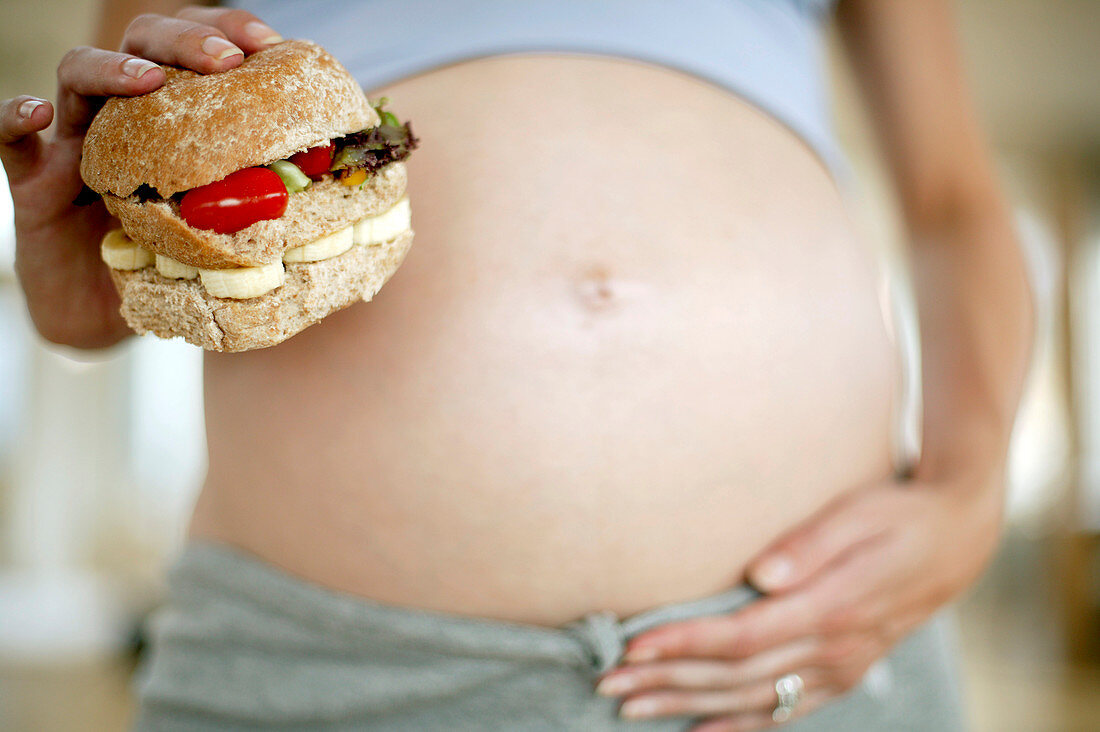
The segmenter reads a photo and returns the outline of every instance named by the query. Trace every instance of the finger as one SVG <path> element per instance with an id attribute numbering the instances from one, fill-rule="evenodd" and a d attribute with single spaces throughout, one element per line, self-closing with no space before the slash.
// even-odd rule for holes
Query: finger
<path id="1" fill-rule="evenodd" d="M 176 14 L 178 18 L 204 24 L 221 30 L 228 39 L 249 55 L 270 45 L 281 42 L 283 38 L 273 29 L 254 15 L 244 10 L 225 8 L 188 6 Z"/>
<path id="2" fill-rule="evenodd" d="M 893 545 L 885 545 L 848 557 L 806 586 L 790 593 L 762 599 L 731 615 L 671 623 L 643 633 L 629 642 L 624 660 L 630 663 L 678 657 L 733 659 L 744 658 L 801 638 L 822 634 L 829 636 L 843 635 L 881 626 L 884 618 L 889 618 L 904 596 L 897 586 L 909 580 L 904 560 Z"/>
<path id="3" fill-rule="evenodd" d="M 185 19 L 146 14 L 136 17 L 126 30 L 121 50 L 161 63 L 187 68 L 203 73 L 214 73 L 238 66 L 243 60 L 244 51 L 228 39 L 223 31 L 215 27 Z"/>
<path id="4" fill-rule="evenodd" d="M 0 145 L 15 145 L 25 138 L 45 129 L 49 126 L 53 113 L 52 105 L 46 100 L 28 95 L 22 95 L 2 101 L 0 105 Z"/>
<path id="5" fill-rule="evenodd" d="M 613 672 L 605 676 L 596 687 L 597 693 L 606 696 L 621 696 L 659 688 L 702 689 L 720 689 L 742 685 L 746 680 L 739 671 L 736 664 L 717 661 L 703 661 L 687 660 L 646 664 Z"/>
<path id="6" fill-rule="evenodd" d="M 41 139 L 38 133 L 48 127 L 53 117 L 53 107 L 48 101 L 27 95 L 23 95 L 6 100 L 0 104 L 0 159 L 7 174 L 11 185 L 15 185 L 31 171 L 40 159 L 42 147 Z"/>
<path id="7" fill-rule="evenodd" d="M 697 619 L 667 624 L 638 635 L 629 642 L 623 658 L 628 663 L 651 661 L 659 658 L 742 659 L 813 634 L 816 609 L 807 604 L 808 593 L 802 591 L 778 597 L 761 599 L 731 615 Z"/>
<path id="8" fill-rule="evenodd" d="M 746 573 L 751 584 L 765 592 L 773 592 L 797 586 L 845 554 L 881 535 L 885 530 L 883 518 L 875 508 L 877 504 L 872 501 L 847 498 L 833 505 L 823 513 L 819 513 L 771 546 L 749 564 Z"/>
<path id="9" fill-rule="evenodd" d="M 765 681 L 731 689 L 716 691 L 667 691 L 651 692 L 630 697 L 620 707 L 620 716 L 629 719 L 645 719 L 674 716 L 709 716 L 738 713 L 769 712 L 777 706 L 778 698 L 774 681 Z M 807 690 L 821 688 L 819 671 L 803 668 L 800 672 Z"/>
<path id="10" fill-rule="evenodd" d="M 755 655 L 741 661 L 679 660 L 630 665 L 619 668 L 605 675 L 596 688 L 597 693 L 608 696 L 618 696 L 661 688 L 702 689 L 714 689 L 729 688 L 763 680 L 775 679 L 796 669 L 816 662 L 823 657 L 823 641 L 817 638 L 805 638 Z"/>
<path id="11" fill-rule="evenodd" d="M 164 71 L 153 62 L 127 54 L 88 47 L 79 47 L 67 52 L 58 68 L 57 135 L 61 137 L 83 135 L 102 102 L 102 96 L 131 96 L 146 93 L 160 87 L 166 79 Z"/>
<path id="12" fill-rule="evenodd" d="M 789 722 L 806 716 L 833 699 L 835 695 L 824 690 L 808 693 L 791 716 L 782 722 L 774 721 L 771 711 L 741 713 L 708 720 L 691 728 L 690 732 L 750 732 L 756 730 L 780 727 Z"/>

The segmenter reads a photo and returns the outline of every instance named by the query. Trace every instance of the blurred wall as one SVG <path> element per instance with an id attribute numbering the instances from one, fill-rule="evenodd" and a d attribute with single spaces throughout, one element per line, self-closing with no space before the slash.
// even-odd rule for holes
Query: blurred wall
<path id="1" fill-rule="evenodd" d="M 98 0 L 1 0 L 0 5 L 0 99 L 24 93 L 54 99 L 56 87 L 55 69 L 61 56 L 67 49 L 91 42 L 91 31 L 97 16 Z"/>

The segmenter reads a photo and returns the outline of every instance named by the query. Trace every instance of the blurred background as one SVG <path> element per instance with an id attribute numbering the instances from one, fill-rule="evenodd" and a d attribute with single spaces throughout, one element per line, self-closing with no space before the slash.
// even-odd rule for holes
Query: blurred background
<path id="1" fill-rule="evenodd" d="M 1100 730 L 1100 83 L 1100 3 L 1095 0 L 957 0 L 959 28 L 971 82 L 995 146 L 1032 271 L 1040 321 L 1036 353 L 1011 452 L 1008 530 L 996 561 L 958 608 L 973 729 L 983 732 Z M 182 539 L 185 522 L 204 471 L 200 351 L 180 343 L 138 338 L 105 354 L 80 354 L 46 346 L 32 334 L 12 271 L 12 211 L 5 180 L 0 175 L 0 730 L 124 730 L 132 708 L 127 685 L 139 641 L 138 622 L 159 597 L 162 566 Z M 55 66 L 67 48 L 90 41 L 96 3 L 85 0 L 4 0 L 0 5 L 0 99 L 24 92 L 53 98 Z M 838 129 L 858 172 L 857 197 L 887 261 L 899 262 L 895 210 L 849 79 L 834 46 Z"/>

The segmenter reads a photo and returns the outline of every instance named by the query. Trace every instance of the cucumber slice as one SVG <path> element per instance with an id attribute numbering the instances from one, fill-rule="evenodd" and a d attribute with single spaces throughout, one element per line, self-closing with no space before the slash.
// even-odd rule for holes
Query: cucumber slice
<path id="1" fill-rule="evenodd" d="M 279 160 L 265 167 L 273 171 L 281 178 L 289 193 L 295 193 L 307 189 L 312 181 L 293 163 L 288 160 Z"/>

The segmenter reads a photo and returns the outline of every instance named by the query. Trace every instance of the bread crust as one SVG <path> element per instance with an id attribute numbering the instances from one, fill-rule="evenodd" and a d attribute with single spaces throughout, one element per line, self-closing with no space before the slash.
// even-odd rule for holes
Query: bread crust
<path id="1" fill-rule="evenodd" d="M 369 246 L 356 246 L 340 256 L 316 262 L 286 265 L 286 281 L 282 286 L 260 297 L 244 300 L 216 298 L 208 294 L 198 280 L 173 280 L 162 277 L 151 267 L 133 271 L 110 270 L 122 299 L 121 312 L 128 324 L 139 334 L 152 333 L 162 338 L 180 337 L 207 350 L 237 352 L 269 347 L 285 340 L 327 316 L 360 300 L 369 301 L 401 264 L 412 243 L 413 232 L 409 230 L 387 243 Z"/>
<path id="2" fill-rule="evenodd" d="M 193 228 L 180 218 L 170 202 L 160 201 L 140 202 L 137 197 L 120 198 L 108 194 L 103 197 L 108 210 L 119 219 L 127 236 L 153 252 L 199 268 L 214 269 L 260 265 L 280 260 L 286 249 L 302 245 L 339 230 L 365 217 L 381 214 L 393 206 L 407 190 L 407 170 L 403 163 L 397 162 L 386 166 L 369 178 L 361 187 L 347 187 L 332 180 L 315 183 L 308 189 L 290 195 L 286 212 L 278 219 L 259 221 L 234 234 L 222 234 Z"/>
<path id="3" fill-rule="evenodd" d="M 379 125 L 379 118 L 356 81 L 339 62 L 318 45 L 308 41 L 286 41 L 248 56 L 240 66 L 225 72 L 206 75 L 166 66 L 167 82 L 154 92 L 134 97 L 109 98 L 93 120 L 85 138 L 81 174 L 88 186 L 100 194 L 108 193 L 125 198 L 146 183 L 164 197 L 221 179 L 242 168 L 266 164 L 337 137 Z"/>

